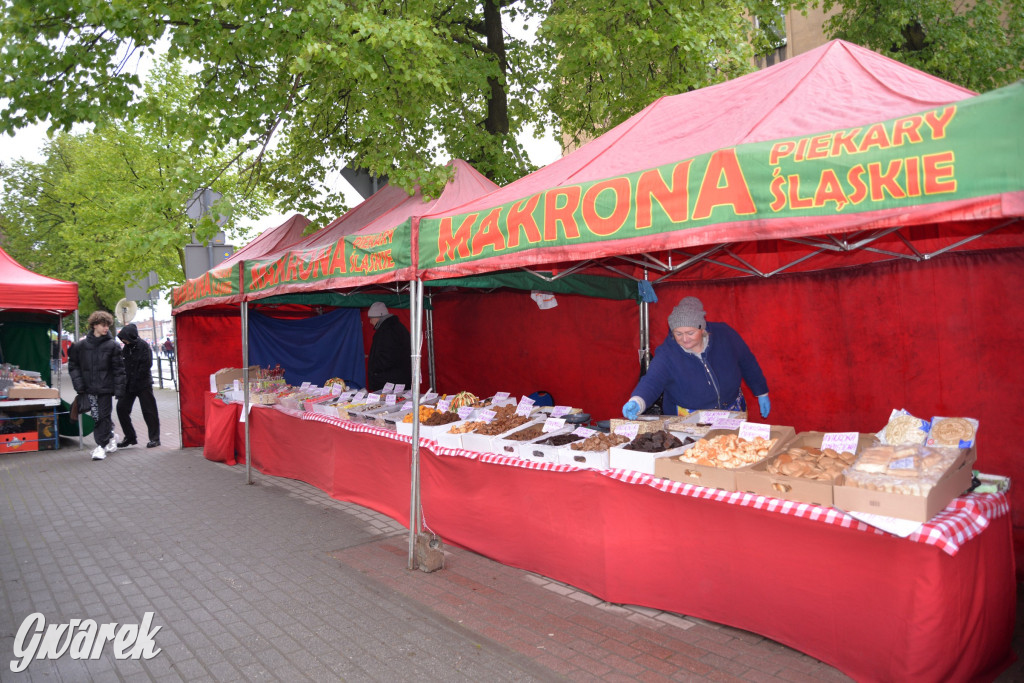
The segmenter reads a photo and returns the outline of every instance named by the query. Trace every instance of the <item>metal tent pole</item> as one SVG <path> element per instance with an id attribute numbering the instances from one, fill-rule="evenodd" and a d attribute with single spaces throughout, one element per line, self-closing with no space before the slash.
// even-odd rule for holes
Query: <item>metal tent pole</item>
<path id="1" fill-rule="evenodd" d="M 83 425 L 83 417 L 79 411 L 78 424 L 79 446 L 80 451 L 84 448 Z M 75 318 L 75 335 L 73 344 L 78 344 L 80 335 L 79 330 L 80 324 L 79 311 L 76 309 L 74 314 Z M 77 394 L 76 392 L 75 398 L 76 402 L 78 399 Z"/>
<path id="2" fill-rule="evenodd" d="M 174 353 L 170 365 L 172 375 L 172 383 L 175 393 L 178 410 L 178 418 L 179 448 L 183 448 L 183 427 L 181 417 L 181 406 L 180 381 L 173 380 L 174 376 L 180 378 L 180 367 L 178 363 L 179 358 L 178 347 L 179 340 L 176 328 L 176 317 L 172 316 L 172 333 L 174 337 L 173 347 Z M 154 346 L 153 352 L 158 366 L 158 376 L 160 373 L 160 361 L 158 347 Z M 155 321 L 154 323 L 154 333 L 155 331 Z"/>
<path id="3" fill-rule="evenodd" d="M 434 333 L 432 306 L 424 309 L 424 316 L 426 323 L 428 362 L 429 382 L 429 386 L 436 390 L 437 384 L 435 366 Z M 427 295 L 426 298 L 432 305 L 432 295 Z"/>
<path id="4" fill-rule="evenodd" d="M 410 284 L 410 321 L 412 384 L 412 408 L 413 412 L 412 429 L 410 513 L 408 557 L 408 570 L 416 569 L 415 549 L 417 536 L 420 530 L 419 434 L 420 367 L 422 340 L 421 330 L 422 326 L 423 286 L 421 282 L 413 281 Z"/>
<path id="5" fill-rule="evenodd" d="M 249 418 L 250 420 L 249 367 L 248 326 L 248 304 L 246 300 L 240 304 L 241 310 L 242 348 L 243 358 L 243 407 L 246 473 L 246 484 L 253 484 L 251 464 L 250 431 Z"/>

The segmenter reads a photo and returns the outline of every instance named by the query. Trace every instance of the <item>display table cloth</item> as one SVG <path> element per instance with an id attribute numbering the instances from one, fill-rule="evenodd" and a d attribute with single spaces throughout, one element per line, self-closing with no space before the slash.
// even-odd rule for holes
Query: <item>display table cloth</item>
<path id="1" fill-rule="evenodd" d="M 641 605 L 706 619 L 759 633 L 828 663 L 859 680 L 923 681 L 993 679 L 1013 658 L 1011 646 L 1016 602 L 1010 519 L 1005 494 L 970 495 L 959 498 L 911 537 L 903 539 L 870 527 L 837 510 L 742 493 L 729 493 L 619 470 L 588 470 L 439 447 L 432 440 L 420 439 L 421 502 L 424 526 L 445 540 L 498 560 L 576 586 L 610 602 Z M 412 439 L 379 428 L 306 412 L 300 419 L 272 409 L 251 413 L 253 466 L 263 472 L 305 480 L 332 495 L 382 512 L 407 525 Z"/>

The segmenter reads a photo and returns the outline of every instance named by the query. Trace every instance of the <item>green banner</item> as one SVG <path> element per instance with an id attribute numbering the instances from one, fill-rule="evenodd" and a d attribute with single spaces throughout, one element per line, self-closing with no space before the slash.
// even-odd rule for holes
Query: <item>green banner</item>
<path id="1" fill-rule="evenodd" d="M 726 148 L 664 166 L 607 179 L 553 188 L 489 209 L 420 222 L 419 266 L 422 270 L 494 258 L 493 269 L 501 269 L 503 257 L 535 248 L 567 247 L 662 234 L 711 225 L 750 222 L 769 230 L 773 219 L 820 217 L 819 226 L 827 229 L 830 217 L 992 195 L 1024 189 L 1024 172 L 1021 164 L 1024 105 L 1024 84 L 1019 83 L 996 91 L 917 114 L 848 129 Z"/>
<path id="2" fill-rule="evenodd" d="M 277 286 L 289 283 L 304 283 L 313 284 L 335 278 L 355 279 L 371 277 L 379 279 L 381 275 L 411 267 L 411 223 L 407 221 L 397 227 L 367 235 L 348 235 L 325 247 L 300 250 L 290 250 L 278 258 L 245 260 L 243 273 L 245 293 L 249 294 L 270 293 Z"/>
<path id="3" fill-rule="evenodd" d="M 178 287 L 172 289 L 172 306 L 176 309 L 186 304 L 208 299 L 239 295 L 238 266 L 236 265 L 229 268 L 219 269 L 213 269 L 194 279 L 187 281 Z"/>

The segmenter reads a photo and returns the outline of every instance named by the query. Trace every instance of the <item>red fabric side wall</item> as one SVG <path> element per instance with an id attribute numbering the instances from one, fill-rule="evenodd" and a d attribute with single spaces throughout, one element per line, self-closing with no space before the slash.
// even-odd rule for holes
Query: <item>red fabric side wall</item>
<path id="1" fill-rule="evenodd" d="M 181 412 L 182 447 L 203 446 L 205 437 L 204 413 L 205 407 L 205 395 L 210 391 L 209 375 L 227 367 L 242 367 L 241 330 L 240 315 L 236 312 L 218 310 L 186 312 L 175 316 L 175 327 L 179 377 L 179 397 Z"/>
<path id="2" fill-rule="evenodd" d="M 990 680 L 1010 662 L 1015 604 L 1015 589 L 1007 516 L 998 517 L 982 535 L 966 543 L 953 558 L 937 548 L 889 536 L 850 530 L 761 510 L 661 492 L 650 487 L 624 483 L 588 470 L 569 472 L 538 471 L 425 452 L 421 461 L 424 524 L 443 538 L 505 563 L 566 582 L 615 603 L 637 604 L 697 616 L 760 633 L 831 664 L 858 680 Z"/>
<path id="3" fill-rule="evenodd" d="M 1024 389 L 1024 365 L 1018 361 L 1024 344 L 1024 306 L 1012 302 L 1024 286 L 1024 249 L 997 252 L 952 254 L 924 263 L 893 262 L 860 268 L 742 281 L 658 286 L 659 303 L 650 306 L 652 351 L 667 335 L 667 315 L 682 296 L 695 295 L 703 299 L 709 320 L 728 322 L 741 333 L 757 356 L 768 379 L 772 403 L 771 422 L 808 430 L 877 432 L 884 426 L 893 408 L 904 408 L 921 417 L 964 416 L 979 418 L 978 469 L 1024 481 L 1024 461 L 1016 457 L 1019 439 L 1017 398 Z M 494 292 L 435 297 L 434 328 L 438 389 L 447 392 L 467 390 L 482 396 L 501 390 L 522 394 L 541 389 L 551 391 L 557 402 L 581 407 L 596 419 L 617 417 L 638 376 L 638 304 L 558 295 L 559 307 L 542 312 L 525 292 Z M 1024 486 L 1011 489 L 1018 565 L 1024 572 Z"/>
<path id="4" fill-rule="evenodd" d="M 777 278 L 755 283 L 706 283 L 698 286 L 662 288 L 651 312 L 652 329 L 666 330 L 665 321 L 673 305 L 685 294 L 701 297 L 710 320 L 726 321 L 739 330 L 757 356 L 768 379 L 772 403 L 771 422 L 808 430 L 879 432 L 893 408 L 904 408 L 926 420 L 934 416 L 965 416 L 979 419 L 977 469 L 1024 481 L 1024 462 L 1018 456 L 1019 395 L 1024 391 L 1024 364 L 1019 362 L 1024 344 L 1024 306 L 1012 302 L 1024 286 L 1024 250 L 950 255 L 926 263 L 895 263 L 849 270 Z M 1011 488 L 1014 527 L 1024 527 L 1024 487 Z"/>
<path id="5" fill-rule="evenodd" d="M 639 310 L 637 302 L 605 300 L 557 294 L 558 307 L 542 311 L 526 292 L 477 292 L 434 297 L 435 366 L 439 391 L 449 393 L 466 390 L 483 397 L 504 390 L 517 397 L 539 390 L 549 391 L 557 403 L 583 408 L 596 420 L 620 416 L 620 409 L 639 377 Z"/>

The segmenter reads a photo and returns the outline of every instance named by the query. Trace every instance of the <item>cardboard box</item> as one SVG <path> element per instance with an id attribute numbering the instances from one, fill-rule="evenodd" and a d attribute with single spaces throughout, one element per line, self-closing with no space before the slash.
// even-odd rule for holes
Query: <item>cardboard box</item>
<path id="1" fill-rule="evenodd" d="M 590 451 L 574 450 L 569 446 L 558 447 L 557 458 L 558 464 L 574 466 L 574 467 L 592 469 L 609 469 L 610 465 L 610 454 L 609 450 L 597 451 Z"/>
<path id="2" fill-rule="evenodd" d="M 8 399 L 14 400 L 17 399 L 36 399 L 59 398 L 59 392 L 56 388 L 44 387 L 27 387 L 11 386 L 8 391 Z"/>
<path id="3" fill-rule="evenodd" d="M 232 388 L 234 380 L 242 381 L 244 369 L 240 368 L 225 368 L 211 375 L 211 387 L 216 385 L 217 391 L 221 391 L 227 388 Z M 255 379 L 259 366 L 249 366 L 249 372 L 250 380 Z"/>
<path id="4" fill-rule="evenodd" d="M 792 501 L 814 504 L 829 507 L 833 506 L 833 489 L 835 481 L 825 481 L 770 473 L 767 468 L 770 463 L 780 454 L 794 447 L 807 448 L 820 448 L 825 432 L 812 431 L 799 433 L 785 445 L 785 449 L 757 464 L 736 471 L 736 490 Z M 874 434 L 859 434 L 855 455 L 872 445 L 876 438 Z M 841 474 L 837 481 L 842 482 Z"/>
<path id="5" fill-rule="evenodd" d="M 741 468 L 722 468 L 681 461 L 676 459 L 658 460 L 654 474 L 661 478 L 729 491 L 737 491 L 737 472 L 753 467 L 757 463 Z M 788 443 L 795 437 L 795 428 L 787 426 L 771 425 L 770 437 L 777 440 L 761 463 L 788 448 Z M 711 430 L 704 438 L 709 440 L 721 435 L 737 434 L 739 430 Z M 682 452 L 689 449 L 694 444 L 688 444 L 678 451 Z M 681 439 L 686 438 L 686 434 L 675 434 Z"/>
<path id="6" fill-rule="evenodd" d="M 926 496 L 920 496 L 872 490 L 844 485 L 836 485 L 833 490 L 834 507 L 846 511 L 870 513 L 925 523 L 944 509 L 950 502 L 968 489 L 972 482 L 972 469 L 977 457 L 975 446 L 970 449 L 961 450 L 959 455 L 937 484 L 933 486 Z"/>
<path id="7" fill-rule="evenodd" d="M 0 453 L 23 452 L 38 451 L 38 436 L 36 432 L 20 432 L 0 435 Z"/>
<path id="8" fill-rule="evenodd" d="M 544 462 L 552 464 L 558 464 L 558 452 L 564 447 L 549 445 L 543 445 L 539 443 L 551 437 L 570 433 L 575 429 L 575 425 L 566 425 L 558 429 L 548 432 L 537 438 L 527 442 L 518 442 L 518 458 L 535 462 Z"/>

